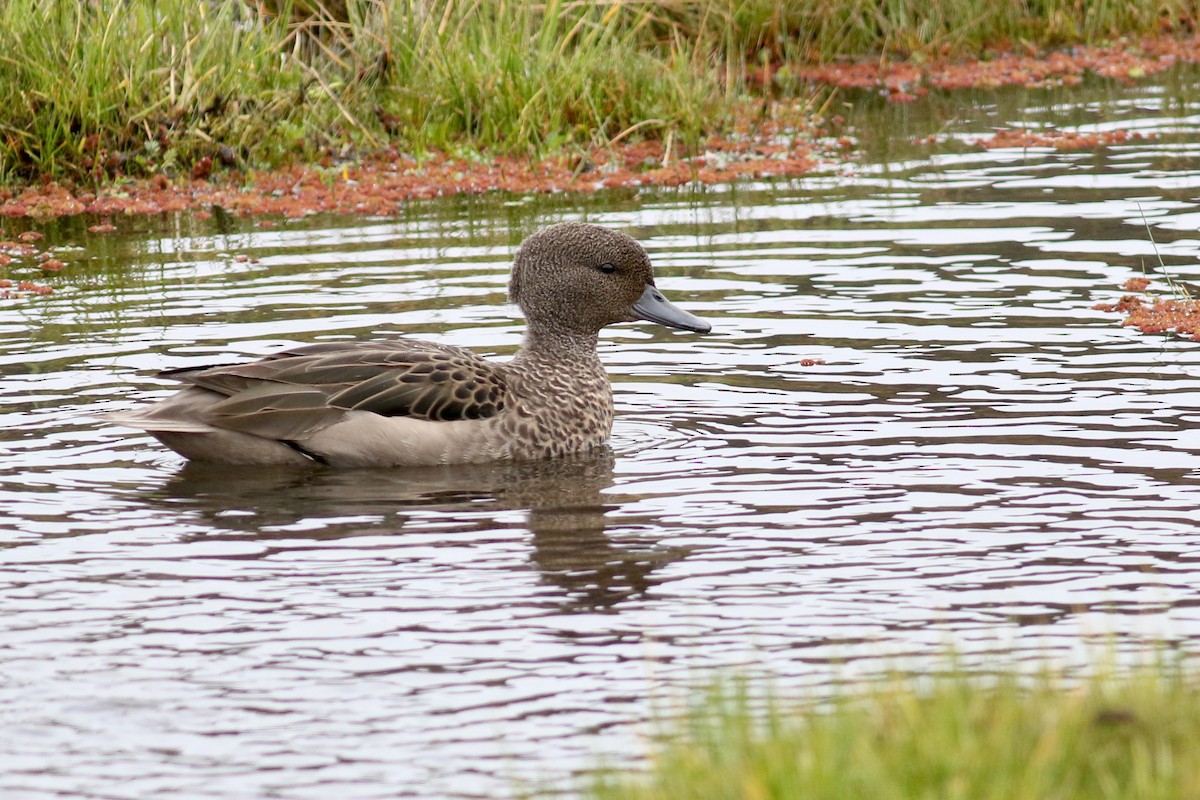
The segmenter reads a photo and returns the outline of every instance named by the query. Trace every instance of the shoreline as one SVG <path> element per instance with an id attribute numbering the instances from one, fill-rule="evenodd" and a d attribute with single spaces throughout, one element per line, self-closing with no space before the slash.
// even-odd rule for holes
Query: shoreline
<path id="1" fill-rule="evenodd" d="M 232 172 L 209 178 L 169 179 L 165 176 L 116 182 L 90 192 L 54 183 L 17 190 L 0 190 L 0 217 L 39 220 L 82 214 L 106 217 L 191 211 L 204 217 L 214 205 L 237 217 L 277 215 L 292 219 L 320 213 L 390 217 L 400 212 L 404 203 L 456 195 L 496 192 L 529 193 L 589 192 L 612 188 L 644 186 L 672 187 L 690 183 L 727 184 L 746 178 L 797 177 L 813 171 L 823 158 L 818 145 L 798 136 L 789 144 L 778 144 L 773 136 L 759 135 L 744 139 L 709 138 L 703 153 L 692 155 L 670 153 L 661 142 L 639 142 L 582 155 L 562 156 L 535 162 L 504 155 L 485 161 L 436 154 L 422 161 L 389 150 L 352 162 L 293 166 L 268 171 Z"/>
<path id="2" fill-rule="evenodd" d="M 535 162 L 515 156 L 461 158 L 438 152 L 420 160 L 388 148 L 344 162 L 327 155 L 320 163 L 296 164 L 272 170 L 218 169 L 212 158 L 201 159 L 188 176 L 117 179 L 89 189 L 57 182 L 0 188 L 0 218 L 38 220 L 83 214 L 103 218 L 95 233 L 109 226 L 108 218 L 189 211 L 204 216 L 214 205 L 235 216 L 279 216 L 294 218 L 320 213 L 379 216 L 396 215 L 407 202 L 461 194 L 586 192 L 620 187 L 730 184 L 746 178 L 800 177 L 823 165 L 843 164 L 854 142 L 817 117 L 811 98 L 819 91 L 876 91 L 893 103 L 911 103 L 930 93 L 1018 86 L 1042 88 L 1075 86 L 1089 75 L 1130 84 L 1180 65 L 1200 64 L 1200 36 L 1181 38 L 1168 34 L 1132 42 L 1126 39 L 1106 46 L 1077 46 L 1039 53 L 991 52 L 984 59 L 883 62 L 856 61 L 819 65 L 773 65 L 757 71 L 755 81 L 764 96 L 747 98 L 734 135 L 708 137 L 696 152 L 683 152 L 670 141 L 623 142 L 586 153 L 576 151 Z M 1063 149 L 1092 149 L 1137 137 L 1121 134 L 1098 137 L 1014 128 L 1001 130 L 978 146 L 1051 146 Z M 770 99 L 781 84 L 800 81 L 810 99 Z"/>

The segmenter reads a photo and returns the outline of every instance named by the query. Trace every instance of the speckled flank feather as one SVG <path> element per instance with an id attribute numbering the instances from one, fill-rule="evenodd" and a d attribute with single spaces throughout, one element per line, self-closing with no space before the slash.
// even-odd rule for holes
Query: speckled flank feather
<path id="1" fill-rule="evenodd" d="M 318 463 L 342 468 L 546 459 L 591 449 L 605 443 L 613 424 L 613 401 L 609 380 L 596 354 L 597 332 L 606 325 L 638 318 L 633 307 L 654 282 L 650 264 L 642 247 L 626 235 L 593 225 L 566 222 L 535 233 L 517 250 L 509 297 L 520 306 L 529 323 L 524 347 L 509 364 L 489 362 L 464 349 L 416 340 L 326 343 L 291 349 L 252 363 L 174 370 L 162 374 L 189 385 L 171 398 L 137 411 L 111 415 L 116 423 L 147 430 L 169 447 L 191 459 L 222 463 L 273 464 Z"/>

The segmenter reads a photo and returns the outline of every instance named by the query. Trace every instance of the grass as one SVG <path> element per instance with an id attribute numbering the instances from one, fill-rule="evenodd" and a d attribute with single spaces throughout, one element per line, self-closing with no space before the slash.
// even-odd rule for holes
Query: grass
<path id="1" fill-rule="evenodd" d="M 235 4 L 180 3 L 164 14 L 152 0 L 64 3 L 53 0 L 7 0 L 0 4 L 0 100 L 7 111 L 0 123 L 0 180 L 166 171 L 185 166 L 220 146 L 252 151 L 267 162 L 279 156 L 308 131 L 324 130 L 333 120 L 328 104 L 315 102 L 298 61 L 280 49 L 288 30 L 284 23 L 249 20 Z"/>
<path id="2" fill-rule="evenodd" d="M 986 45 L 1002 42 L 1038 46 L 1146 33 L 1196 17 L 1196 0 L 945 0 L 931 4 L 926 0 L 544 0 L 261 0 L 256 9 L 242 0 L 166 4 L 153 0 L 4 0 L 0 10 L 0 182 L 11 184 L 49 178 L 101 182 L 120 175 L 172 175 L 194 169 L 206 158 L 250 168 L 324 156 L 343 158 L 389 146 L 418 156 L 426 151 L 539 156 L 645 137 L 696 143 L 704 135 L 729 131 L 738 104 L 752 92 L 752 71 L 762 63 L 872 56 L 978 55 Z"/>
<path id="3" fill-rule="evenodd" d="M 753 702 L 744 684 L 715 688 L 682 720 L 670 726 L 664 743 L 652 755 L 648 775 L 602 772 L 582 795 L 590 800 L 863 800 L 1190 800 L 1200 795 L 1200 682 L 1177 668 L 1143 668 L 1121 676 L 1109 672 L 1074 683 L 1045 672 L 1031 680 L 1011 674 L 989 679 L 954 672 L 934 678 L 879 681 L 844 693 L 828 704 L 787 707 L 779 701 Z"/>

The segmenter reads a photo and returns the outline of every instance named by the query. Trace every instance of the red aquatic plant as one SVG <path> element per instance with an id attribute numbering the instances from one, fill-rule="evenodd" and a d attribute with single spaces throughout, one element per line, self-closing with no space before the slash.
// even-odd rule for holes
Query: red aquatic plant
<path id="1" fill-rule="evenodd" d="M 1200 300 L 1186 296 L 1152 297 L 1142 294 L 1125 294 L 1114 304 L 1101 303 L 1094 306 L 1096 310 L 1125 314 L 1122 325 L 1135 328 L 1144 333 L 1151 334 L 1172 333 L 1200 341 Z M 1145 292 L 1151 285 L 1149 278 L 1130 278 L 1123 287 L 1126 291 Z"/>

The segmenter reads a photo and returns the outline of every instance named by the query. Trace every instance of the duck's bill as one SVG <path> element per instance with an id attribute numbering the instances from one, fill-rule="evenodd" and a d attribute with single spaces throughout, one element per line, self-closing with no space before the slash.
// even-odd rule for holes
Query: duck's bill
<path id="1" fill-rule="evenodd" d="M 640 298 L 633 304 L 632 309 L 637 318 L 657 323 L 669 327 L 703 333 L 711 332 L 711 325 L 705 321 L 671 303 L 652 285 L 647 285 Z"/>

